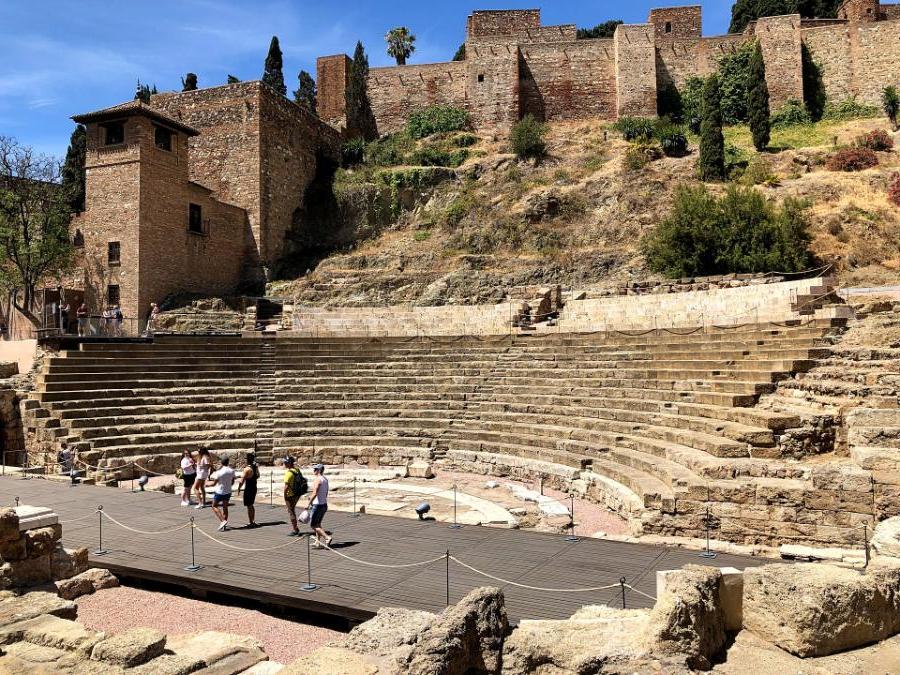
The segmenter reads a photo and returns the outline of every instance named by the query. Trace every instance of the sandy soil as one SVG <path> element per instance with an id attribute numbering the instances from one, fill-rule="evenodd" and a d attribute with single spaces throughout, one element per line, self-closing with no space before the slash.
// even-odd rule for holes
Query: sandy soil
<path id="1" fill-rule="evenodd" d="M 81 597 L 78 601 L 78 621 L 90 628 L 110 632 L 119 632 L 138 626 L 158 629 L 172 636 L 210 630 L 253 636 L 261 641 L 270 659 L 282 663 L 289 663 L 338 637 L 342 634 L 329 628 L 278 618 L 257 610 L 202 601 L 167 593 L 122 586 Z"/>

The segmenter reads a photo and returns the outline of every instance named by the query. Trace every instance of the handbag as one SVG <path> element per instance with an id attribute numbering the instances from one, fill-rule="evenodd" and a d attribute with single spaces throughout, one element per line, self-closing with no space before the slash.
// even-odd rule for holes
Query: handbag
<path id="1" fill-rule="evenodd" d="M 309 510 L 305 509 L 299 514 L 298 520 L 305 524 L 309 523 L 310 518 L 310 514 Z"/>

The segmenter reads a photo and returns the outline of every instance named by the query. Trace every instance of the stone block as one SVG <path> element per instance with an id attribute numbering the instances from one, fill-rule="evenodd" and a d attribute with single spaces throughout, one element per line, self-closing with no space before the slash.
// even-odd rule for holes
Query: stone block
<path id="1" fill-rule="evenodd" d="M 28 558 L 36 558 L 44 556 L 50 556 L 55 548 L 58 540 L 57 532 L 54 527 L 50 526 L 37 529 L 29 530 L 24 532 Z"/>
<path id="2" fill-rule="evenodd" d="M 151 660 L 128 671 L 130 675 L 188 675 L 202 669 L 205 665 L 203 661 L 197 658 L 183 655 L 169 654 L 164 654 Z"/>
<path id="3" fill-rule="evenodd" d="M 95 591 L 121 586 L 118 578 L 108 570 L 96 568 L 92 568 L 77 575 L 90 581 Z"/>
<path id="4" fill-rule="evenodd" d="M 414 478 L 419 478 L 430 479 L 434 477 L 434 473 L 431 464 L 427 463 L 413 462 L 408 467 L 408 476 Z"/>
<path id="5" fill-rule="evenodd" d="M 159 631 L 145 628 L 134 628 L 101 641 L 94 645 L 91 655 L 91 660 L 102 661 L 127 668 L 131 668 L 145 663 L 163 654 L 166 643 L 166 636 Z"/>
<path id="6" fill-rule="evenodd" d="M 12 541 L 19 538 L 19 518 L 15 510 L 10 508 L 0 509 L 0 542 Z"/>
<path id="7" fill-rule="evenodd" d="M 60 618 L 50 615 L 42 615 L 35 618 L 6 626 L 0 630 L 0 643 L 6 644 L 23 640 L 38 645 L 68 651 L 76 651 L 84 653 L 91 649 L 104 635 L 90 630 L 75 621 Z"/>
<path id="8" fill-rule="evenodd" d="M 21 560 L 27 557 L 27 551 L 24 537 L 18 536 L 16 538 L 0 541 L 0 560 L 4 561 L 13 560 Z"/>
<path id="9" fill-rule="evenodd" d="M 59 598 L 56 594 L 39 591 L 35 591 L 18 596 L 10 597 L 0 602 L 0 627 L 34 618 L 41 615 L 51 615 L 70 620 L 75 619 L 77 614 L 77 606 L 73 603 Z"/>
<path id="10" fill-rule="evenodd" d="M 95 590 L 90 580 L 79 576 L 57 581 L 55 583 L 59 597 L 68 600 L 74 600 L 84 595 L 92 594 Z"/>
<path id="11" fill-rule="evenodd" d="M 16 561 L 8 561 L 0 565 L 0 589 L 42 585 L 52 582 L 51 565 L 51 556 L 48 554 L 40 557 Z"/>
<path id="12" fill-rule="evenodd" d="M 66 549 L 59 545 L 56 546 L 51 557 L 51 571 L 52 579 L 57 580 L 67 579 L 82 573 L 88 569 L 88 548 L 70 549 Z"/>
<path id="13" fill-rule="evenodd" d="M 379 667 L 365 657 L 351 650 L 330 646 L 324 646 L 307 655 L 289 664 L 279 671 L 279 675 L 321 675 L 325 673 L 332 675 L 377 675 L 380 671 Z"/>
<path id="14" fill-rule="evenodd" d="M 802 657 L 822 656 L 880 641 L 900 631 L 900 569 L 878 569 L 862 575 L 853 570 L 824 564 L 800 564 L 796 565 L 770 565 L 744 570 L 743 627 L 785 650 Z"/>
<path id="15" fill-rule="evenodd" d="M 58 517 L 51 508 L 35 506 L 24 505 L 14 508 L 19 520 L 19 530 L 21 531 L 52 526 L 58 524 Z"/>

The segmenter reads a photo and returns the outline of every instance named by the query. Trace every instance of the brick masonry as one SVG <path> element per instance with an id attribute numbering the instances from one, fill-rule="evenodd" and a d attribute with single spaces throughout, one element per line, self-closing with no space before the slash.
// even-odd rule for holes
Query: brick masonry
<path id="1" fill-rule="evenodd" d="M 900 5 L 880 5 L 878 0 L 846 0 L 839 19 L 802 19 L 797 15 L 764 18 L 750 25 L 744 34 L 702 37 L 702 12 L 699 6 L 652 9 L 646 24 L 620 26 L 613 40 L 576 40 L 574 25 L 540 26 L 540 10 L 477 11 L 467 18 L 467 64 L 447 63 L 373 69 L 368 87 L 380 133 L 390 133 L 402 128 L 410 112 L 439 102 L 467 109 L 478 127 L 506 127 L 528 112 L 546 120 L 598 117 L 612 119 L 622 114 L 656 115 L 657 92 L 682 85 L 689 76 L 713 73 L 721 58 L 749 40 L 759 39 L 763 49 L 772 106 L 776 110 L 789 99 L 802 98 L 801 44 L 806 43 L 813 55 L 824 67 L 826 90 L 834 100 L 855 96 L 863 103 L 878 104 L 883 86 L 900 83 Z M 322 57 L 319 62 L 320 115 L 340 126 L 343 122 L 347 56 Z"/>

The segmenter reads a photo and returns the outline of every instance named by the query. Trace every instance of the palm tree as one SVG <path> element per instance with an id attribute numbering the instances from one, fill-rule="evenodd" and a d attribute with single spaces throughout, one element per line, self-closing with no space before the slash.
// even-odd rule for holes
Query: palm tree
<path id="1" fill-rule="evenodd" d="M 386 34 L 385 39 L 388 45 L 387 54 L 395 58 L 398 66 L 405 65 L 407 59 L 415 50 L 415 44 L 416 36 L 411 33 L 407 27 L 398 27 L 391 30 Z"/>
<path id="2" fill-rule="evenodd" d="M 900 114 L 900 94 L 898 94 L 897 88 L 893 86 L 884 87 L 882 98 L 883 109 L 890 122 L 894 131 L 898 131 L 898 114 Z"/>

